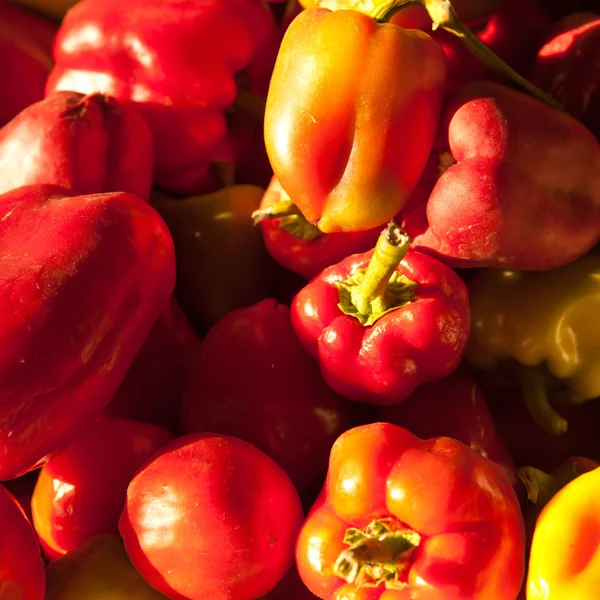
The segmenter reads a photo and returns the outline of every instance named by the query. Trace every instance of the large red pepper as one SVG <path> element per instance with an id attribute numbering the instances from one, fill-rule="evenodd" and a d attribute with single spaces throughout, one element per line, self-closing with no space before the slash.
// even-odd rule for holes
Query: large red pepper
<path id="1" fill-rule="evenodd" d="M 456 440 L 442 437 L 423 441 L 404 429 L 391 424 L 378 423 L 349 430 L 338 439 L 332 450 L 328 475 L 322 495 L 313 507 L 299 534 L 296 556 L 299 572 L 306 586 L 321 599 L 402 600 L 421 598 L 429 600 L 515 600 L 524 575 L 524 525 L 517 497 L 501 468 Z"/>
<path id="2" fill-rule="evenodd" d="M 23 10 L 4 0 L 0 0 L 0 80 L 2 84 L 2 92 L 0 96 L 0 127 L 8 122 L 29 105 L 42 99 L 47 78 L 53 66 L 52 55 L 52 43 L 57 29 L 55 25 L 28 11 Z"/>
<path id="3" fill-rule="evenodd" d="M 355 11 L 331 11 L 319 8 L 304 10 L 292 23 L 284 36 L 271 81 L 265 117 L 265 142 L 275 176 L 309 222 L 318 226 L 324 233 L 365 230 L 382 225 L 397 214 L 405 204 L 418 181 L 430 151 L 438 120 L 446 71 L 445 57 L 438 45 L 425 33 L 405 30 L 392 24 L 379 24 L 371 17 Z"/>
<path id="4" fill-rule="evenodd" d="M 193 378 L 182 405 L 182 428 L 187 432 L 209 431 L 237 437 L 252 443 L 276 461 L 288 474 L 298 489 L 304 489 L 326 473 L 328 455 L 334 441 L 349 425 L 349 412 L 344 400 L 335 394 L 322 379 L 318 366 L 304 350 L 295 335 L 290 320 L 288 307 L 270 298 L 252 306 L 234 311 L 222 318 L 211 330 L 203 341 Z"/>
<path id="5" fill-rule="evenodd" d="M 535 270 L 551 269 L 568 263 L 583 255 L 600 240 L 600 144 L 584 126 L 569 116 L 528 96 L 499 84 L 484 82 L 468 85 L 450 99 L 444 113 L 436 150 L 439 155 L 441 176 L 437 173 L 431 182 L 421 182 L 418 198 L 413 198 L 402 225 L 413 238 L 415 248 L 432 254 L 454 266 L 491 266 Z"/>
<path id="6" fill-rule="evenodd" d="M 0 332 L 0 479 L 11 479 L 32 468 L 71 437 L 77 429 L 106 406 L 117 389 L 173 290 L 175 274 L 173 242 L 163 221 L 147 203 L 129 194 L 117 193 L 78 196 L 60 187 L 45 185 L 19 188 L 0 196 L 0 311 L 4 316 Z"/>
<path id="7" fill-rule="evenodd" d="M 466 286 L 456 273 L 440 262 L 422 253 L 408 251 L 408 238 L 392 222 L 381 235 L 374 251 L 352 256 L 325 270 L 297 294 L 292 306 L 292 322 L 301 341 L 310 354 L 319 360 L 324 378 L 334 390 L 350 399 L 385 405 L 397 404 L 406 399 L 420 384 L 443 378 L 455 370 L 464 351 L 470 328 L 470 318 Z"/>
<path id="8" fill-rule="evenodd" d="M 183 0 L 129 0 L 125 9 L 121 0 L 83 0 L 70 10 L 63 22 L 55 43 L 56 66 L 48 82 L 47 91 L 70 90 L 86 93 L 99 92 L 136 103 L 149 125 L 153 135 L 155 156 L 155 182 L 164 188 L 183 193 L 201 192 L 213 183 L 212 163 L 232 159 L 233 150 L 229 140 L 226 113 L 236 101 L 239 88 L 249 86 L 253 92 L 265 93 L 277 45 L 277 30 L 271 13 L 261 0 L 209 0 L 198 2 Z"/>
<path id="9" fill-rule="evenodd" d="M 424 385 L 417 389 L 406 402 L 396 406 L 380 408 L 374 416 L 377 421 L 392 423 L 402 427 L 423 439 L 444 436 L 454 438 L 462 442 L 478 453 L 500 465 L 513 486 L 518 485 L 517 469 L 505 445 L 496 428 L 485 399 L 479 386 L 464 370 L 458 370 L 448 377 L 436 382 Z"/>
<path id="10" fill-rule="evenodd" d="M 551 94 L 565 106 L 574 116 L 582 121 L 600 140 L 600 87 L 597 83 L 600 79 L 600 14 L 578 13 L 563 19 L 554 29 L 538 52 L 531 76 L 532 81 Z"/>
<path id="11" fill-rule="evenodd" d="M 122 191 L 131 193 L 149 201 L 152 181 L 152 157 L 151 136 L 147 125 L 134 107 L 125 105 L 111 98 L 98 94 L 87 96 L 72 92 L 59 92 L 28 107 L 0 131 L 0 193 L 28 184 L 52 184 L 64 187 L 82 195 L 103 192 Z"/>

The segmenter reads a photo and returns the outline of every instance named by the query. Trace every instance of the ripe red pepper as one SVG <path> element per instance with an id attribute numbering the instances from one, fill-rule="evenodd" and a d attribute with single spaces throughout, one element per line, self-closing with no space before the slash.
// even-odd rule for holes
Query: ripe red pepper
<path id="1" fill-rule="evenodd" d="M 28 107 L 0 131 L 0 194 L 24 185 L 46 183 L 60 186 L 82 195 L 103 192 L 124 191 L 149 201 L 152 182 L 152 151 L 150 130 L 136 109 L 100 94 L 88 96 L 72 92 L 59 92 Z"/>
<path id="2" fill-rule="evenodd" d="M 15 498 L 0 484 L 0 598 L 8 600 L 44 600 L 45 594 L 45 579 L 44 566 L 35 532 Z"/>
<path id="3" fill-rule="evenodd" d="M 600 15 L 589 13 L 578 13 L 565 18 L 555 27 L 538 52 L 531 76 L 532 81 L 551 94 L 565 106 L 571 114 L 583 122 L 600 140 L 600 89 L 598 85 L 600 78 Z"/>
<path id="4" fill-rule="evenodd" d="M 422 386 L 413 393 L 408 400 L 400 405 L 379 409 L 375 415 L 375 420 L 400 426 L 423 439 L 444 436 L 457 439 L 485 458 L 492 460 L 501 466 L 510 482 L 514 486 L 518 485 L 517 470 L 504 442 L 498 433 L 485 399 L 479 386 L 465 370 L 460 370 L 439 381 Z"/>
<path id="5" fill-rule="evenodd" d="M 153 587 L 174 600 L 252 600 L 274 588 L 292 564 L 294 543 L 302 518 L 302 510 L 298 494 L 284 471 L 271 459 L 252 445 L 236 438 L 207 433 L 181 437 L 166 446 L 138 472 L 129 486 L 126 505 L 119 526 L 128 553 L 135 567 Z"/>
<path id="6" fill-rule="evenodd" d="M 364 252 L 374 247 L 380 232 L 380 227 L 364 231 L 324 234 L 314 225 L 310 224 L 295 206 L 274 176 L 260 203 L 260 210 L 254 213 L 255 220 L 260 221 L 265 244 L 273 259 L 286 268 L 308 279 L 315 277 L 324 269 L 342 260 L 352 254 Z"/>
<path id="7" fill-rule="evenodd" d="M 210 331 L 203 342 L 192 381 L 184 398 L 181 413 L 182 428 L 187 433 L 207 431 L 238 437 L 253 444 L 275 460 L 286 472 L 299 490 L 304 490 L 326 473 L 328 456 L 332 445 L 339 435 L 349 427 L 349 410 L 344 400 L 333 392 L 322 379 L 318 366 L 303 349 L 292 328 L 288 307 L 272 299 L 266 299 L 252 306 L 234 311 L 222 318 Z"/>
<path id="8" fill-rule="evenodd" d="M 0 0 L 0 80 L 2 84 L 2 93 L 0 97 L 0 127 L 8 122 L 29 105 L 42 99 L 47 78 L 53 66 L 52 55 L 52 43 L 57 29 L 55 25 L 33 13 L 19 8 L 8 2 Z"/>
<path id="9" fill-rule="evenodd" d="M 381 235 L 374 251 L 352 256 L 325 270 L 297 294 L 292 306 L 292 322 L 300 340 L 311 355 L 318 359 L 325 379 L 334 390 L 350 399 L 385 405 L 397 404 L 406 399 L 419 385 L 445 377 L 456 369 L 464 351 L 470 328 L 470 318 L 466 285 L 456 273 L 440 262 L 424 254 L 408 251 L 409 238 L 392 222 Z"/>
<path id="10" fill-rule="evenodd" d="M 531 97 L 496 83 L 481 82 L 467 86 L 450 99 L 443 115 L 436 151 L 439 155 L 442 174 L 428 186 L 422 182 L 421 197 L 412 199 L 412 208 L 404 217 L 403 227 L 414 239 L 414 248 L 434 255 L 453 266 L 490 266 L 531 270 L 551 269 L 569 263 L 584 254 L 600 240 L 600 146 L 592 134 L 573 118 Z"/>
<path id="11" fill-rule="evenodd" d="M 296 552 L 298 570 L 306 586 L 322 600 L 357 598 L 372 600 L 407 600 L 412 597 L 433 600 L 515 600 L 524 576 L 524 524 L 516 495 L 501 468 L 456 440 L 443 437 L 423 441 L 406 430 L 391 424 L 377 423 L 350 429 L 338 439 L 332 450 L 329 471 L 323 493 L 312 509 L 299 534 Z"/>
<path id="12" fill-rule="evenodd" d="M 49 461 L 41 470 L 32 498 L 33 524 L 47 556 L 53 560 L 78 548 L 96 535 L 118 533 L 118 521 L 124 505 L 127 488 L 137 469 L 162 447 L 174 437 L 165 429 L 156 425 L 120 419 L 105 419 L 98 420 L 79 431 L 77 436 L 62 450 L 52 455 Z"/>
<path id="13" fill-rule="evenodd" d="M 135 102 L 152 131 L 155 156 L 155 184 L 170 190 L 183 193 L 206 192 L 207 181 L 212 184 L 212 163 L 233 158 L 225 112 L 233 105 L 242 86 L 248 86 L 252 92 L 265 93 L 276 52 L 277 29 L 269 9 L 259 0 L 209 0 L 198 2 L 183 0 L 129 0 L 125 11 L 121 0 L 83 0 L 70 10 L 63 22 L 54 47 L 56 66 L 48 80 L 47 91 L 70 90 L 86 93 L 98 92 Z"/>
<path id="14" fill-rule="evenodd" d="M 173 290 L 175 274 L 173 243 L 165 224 L 147 203 L 129 194 L 116 193 L 79 196 L 56 186 L 44 185 L 19 188 L 0 196 L 0 312 L 5 316 L 0 329 L 0 480 L 13 478 L 33 468 L 106 406 L 117 389 Z"/>
<path id="15" fill-rule="evenodd" d="M 105 415 L 158 424 L 174 432 L 178 431 L 179 411 L 182 398 L 197 360 L 200 340 L 176 300 L 173 297 L 159 315 L 148 337 L 118 390 L 104 411 Z"/>

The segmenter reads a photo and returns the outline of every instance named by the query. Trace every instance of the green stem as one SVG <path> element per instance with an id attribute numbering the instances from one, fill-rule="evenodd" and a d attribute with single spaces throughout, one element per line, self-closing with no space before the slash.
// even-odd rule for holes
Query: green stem
<path id="1" fill-rule="evenodd" d="M 518 471 L 518 476 L 524 484 L 526 488 L 529 500 L 538 506 L 539 509 L 543 508 L 552 498 L 556 493 L 581 474 L 579 469 L 577 463 L 573 461 L 559 467 L 549 474 L 530 466 L 521 467 Z"/>
<path id="2" fill-rule="evenodd" d="M 384 22 L 400 9 L 410 5 L 419 4 L 424 6 L 433 22 L 433 29 L 442 28 L 460 39 L 470 52 L 490 68 L 496 72 L 507 77 L 531 95 L 541 101 L 560 110 L 566 109 L 551 96 L 530 82 L 518 73 L 498 56 L 475 35 L 459 18 L 449 0 L 392 0 L 376 9 L 372 15 L 376 20 Z"/>
<path id="3" fill-rule="evenodd" d="M 255 210 L 252 214 L 252 218 L 255 225 L 266 220 L 273 220 L 289 216 L 303 216 L 298 207 L 290 200 L 282 200 L 264 209 Z"/>
<path id="4" fill-rule="evenodd" d="M 233 106 L 252 116 L 258 121 L 262 123 L 264 120 L 266 105 L 266 99 L 248 90 L 241 86 L 238 87 L 237 95 Z"/>
<path id="5" fill-rule="evenodd" d="M 310 241 L 323 234 L 316 225 L 309 223 L 296 205 L 290 200 L 282 200 L 264 209 L 255 210 L 252 214 L 253 224 L 256 225 L 263 221 L 274 220 L 279 219 L 279 228 L 284 230 L 293 236 L 306 241 Z"/>

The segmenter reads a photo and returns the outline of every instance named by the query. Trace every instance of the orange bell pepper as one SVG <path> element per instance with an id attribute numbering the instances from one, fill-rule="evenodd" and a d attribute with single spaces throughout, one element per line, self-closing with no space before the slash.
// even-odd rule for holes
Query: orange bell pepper
<path id="1" fill-rule="evenodd" d="M 265 142 L 273 170 L 281 185 L 307 219 L 325 233 L 365 230 L 380 226 L 395 216 L 406 203 L 424 169 L 437 127 L 447 68 L 444 52 L 426 33 L 379 22 L 357 11 L 332 11 L 321 8 L 310 8 L 301 13 L 289 27 L 283 40 L 271 81 L 265 115 Z"/>

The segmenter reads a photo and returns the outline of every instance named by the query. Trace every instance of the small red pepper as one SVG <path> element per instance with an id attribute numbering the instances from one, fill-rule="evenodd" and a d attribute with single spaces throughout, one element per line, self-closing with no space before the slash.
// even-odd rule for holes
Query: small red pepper
<path id="1" fill-rule="evenodd" d="M 71 190 L 80 195 L 104 192 L 128 192 L 148 201 L 150 197 L 153 163 L 150 131 L 135 107 L 122 104 L 114 99 L 98 94 L 87 96 L 72 92 L 59 92 L 28 107 L 0 131 L 0 194 L 28 184 L 54 184 Z"/>
<path id="2" fill-rule="evenodd" d="M 431 254 L 454 266 L 489 266 L 530 270 L 552 269 L 573 261 L 587 252 L 600 240 L 600 144 L 582 124 L 558 110 L 522 93 L 496 83 L 481 82 L 469 85 L 451 97 L 443 115 L 436 150 L 439 155 L 440 171 L 429 186 L 422 182 L 419 199 L 412 198 L 410 211 L 404 214 L 403 226 L 414 239 L 414 248 Z"/>
<path id="3" fill-rule="evenodd" d="M 436 382 L 424 385 L 417 389 L 408 400 L 400 405 L 379 409 L 375 415 L 376 421 L 387 422 L 400 426 L 423 439 L 444 436 L 457 439 L 476 452 L 500 465 L 513 486 L 518 485 L 517 470 L 504 442 L 498 433 L 485 399 L 479 386 L 465 370 L 458 370 L 448 377 Z"/>
<path id="4" fill-rule="evenodd" d="M 381 235 L 374 251 L 352 256 L 325 270 L 297 294 L 292 306 L 292 321 L 298 337 L 310 354 L 319 360 L 324 377 L 333 390 L 350 399 L 385 405 L 398 404 L 407 398 L 421 384 L 443 378 L 456 369 L 464 351 L 470 328 L 470 318 L 467 289 L 464 283 L 452 269 L 425 254 L 408 251 L 409 238 L 392 222 Z"/>
<path id="5" fill-rule="evenodd" d="M 81 425 L 93 418 L 109 403 L 173 291 L 175 275 L 175 259 L 172 239 L 164 223 L 149 204 L 130 194 L 114 193 L 79 196 L 56 186 L 24 186 L 0 196 L 0 313 L 4 315 L 0 328 L 0 479 L 10 479 L 32 469 L 73 435 Z"/>
<path id="6" fill-rule="evenodd" d="M 122 0 L 83 0 L 70 10 L 63 21 L 54 46 L 56 65 L 49 78 L 47 92 L 70 90 L 87 94 L 95 92 L 105 93 L 120 100 L 135 102 L 152 131 L 155 156 L 155 183 L 166 189 L 184 194 L 206 192 L 214 183 L 212 168 L 216 162 L 233 160 L 234 151 L 229 140 L 226 113 L 234 103 L 243 104 L 242 93 L 248 88 L 253 93 L 266 94 L 278 41 L 276 25 L 268 8 L 259 0 L 206 0 L 199 2 L 184 0 L 128 0 L 125 11 Z"/>
<path id="7" fill-rule="evenodd" d="M 286 472 L 300 491 L 305 489 L 326 473 L 328 456 L 332 445 L 339 435 L 349 427 L 349 411 L 345 401 L 334 393 L 322 379 L 318 366 L 304 350 L 298 340 L 291 325 L 288 307 L 270 298 L 251 306 L 231 312 L 214 325 L 202 343 L 198 362 L 183 402 L 181 413 L 182 428 L 187 433 L 210 431 L 243 439 L 253 444 L 275 460 Z"/>
<path id="8" fill-rule="evenodd" d="M 156 425 L 120 419 L 103 418 L 79 430 L 77 436 L 62 450 L 52 455 L 48 463 L 41 469 L 32 498 L 33 524 L 49 559 L 55 559 L 77 549 L 96 535 L 118 533 L 118 521 L 125 502 L 127 487 L 139 467 L 174 437 L 165 429 Z"/>
<path id="9" fill-rule="evenodd" d="M 298 570 L 306 586 L 322 600 L 357 598 L 369 600 L 407 600 L 412 597 L 433 600 L 516 600 L 524 575 L 524 525 L 517 497 L 501 468 L 456 440 L 443 437 L 423 441 L 404 429 L 388 423 L 377 423 L 348 430 L 338 439 L 331 452 L 329 471 L 323 492 L 313 507 L 299 534 L 296 552 Z"/>

